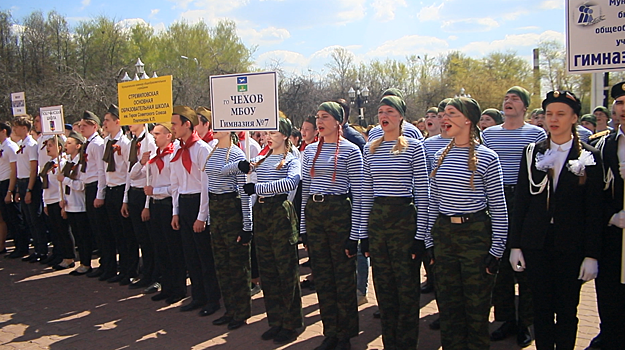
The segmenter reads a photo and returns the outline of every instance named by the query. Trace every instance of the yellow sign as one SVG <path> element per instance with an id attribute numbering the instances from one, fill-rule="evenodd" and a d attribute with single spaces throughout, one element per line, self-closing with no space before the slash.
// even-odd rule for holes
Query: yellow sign
<path id="1" fill-rule="evenodd" d="M 169 122 L 173 111 L 172 100 L 172 75 L 136 81 L 123 82 L 118 84 L 118 100 L 120 121 L 122 125 L 142 124 L 149 123 Z"/>

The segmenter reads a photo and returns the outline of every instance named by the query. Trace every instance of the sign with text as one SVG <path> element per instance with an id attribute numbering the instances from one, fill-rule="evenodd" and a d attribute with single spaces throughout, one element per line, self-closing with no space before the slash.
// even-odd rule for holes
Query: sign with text
<path id="1" fill-rule="evenodd" d="M 40 108 L 41 123 L 42 133 L 44 135 L 64 134 L 64 124 L 63 105 L 57 106 L 44 107 Z"/>
<path id="2" fill-rule="evenodd" d="M 13 116 L 23 115 L 26 114 L 25 96 L 24 92 L 18 92 L 14 93 L 11 93 L 11 99 Z"/>
<path id="3" fill-rule="evenodd" d="M 279 119 L 277 81 L 277 74 L 273 72 L 264 72 L 260 73 L 245 73 L 210 77 L 210 87 L 213 127 L 214 131 L 251 131 L 256 130 L 277 131 L 279 127 Z"/>
<path id="4" fill-rule="evenodd" d="M 118 101 L 120 121 L 121 125 L 126 125 L 167 122 L 171 121 L 171 117 L 173 109 L 172 103 L 172 76 L 164 76 L 155 78 L 118 83 Z"/>
<path id="5" fill-rule="evenodd" d="M 566 0 L 566 13 L 567 67 L 568 73 L 596 73 L 610 71 L 625 70 L 625 0 Z"/>

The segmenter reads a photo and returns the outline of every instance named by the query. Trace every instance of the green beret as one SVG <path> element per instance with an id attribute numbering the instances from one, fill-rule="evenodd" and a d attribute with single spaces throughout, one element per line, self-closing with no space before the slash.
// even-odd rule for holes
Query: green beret
<path id="1" fill-rule="evenodd" d="M 439 102 L 438 106 L 438 110 L 440 111 L 444 111 L 446 106 L 452 99 L 453 98 L 446 98 Z"/>
<path id="2" fill-rule="evenodd" d="M 526 108 L 529 106 L 531 101 L 530 97 L 530 93 L 524 88 L 519 86 L 513 86 L 513 87 L 509 89 L 506 93 L 507 94 L 515 94 L 521 98 Z"/>
<path id="3" fill-rule="evenodd" d="M 108 109 L 107 112 L 113 115 L 118 118 L 119 118 L 119 108 L 115 104 L 111 104 Z"/>
<path id="4" fill-rule="evenodd" d="M 580 122 L 586 121 L 592 124 L 596 127 L 597 122 L 596 121 L 596 117 L 592 114 L 586 114 L 582 116 Z"/>
<path id="5" fill-rule="evenodd" d="M 428 113 L 433 113 L 437 114 L 439 111 L 440 110 L 436 107 L 431 107 L 426 111 L 426 115 Z"/>
<path id="6" fill-rule="evenodd" d="M 625 86 L 625 82 L 621 82 L 616 84 L 611 88 L 611 97 L 614 99 L 616 99 L 624 95 L 625 95 L 625 91 L 624 86 Z"/>
<path id="7" fill-rule="evenodd" d="M 494 108 L 489 108 L 482 111 L 482 115 L 487 115 L 491 117 L 496 123 L 498 125 L 503 123 L 503 118 L 502 113 L 498 110 Z"/>
<path id="8" fill-rule="evenodd" d="M 396 96 L 402 99 L 404 98 L 403 94 L 400 89 L 394 88 L 389 88 L 385 90 L 382 95 L 385 96 Z"/>
<path id="9" fill-rule="evenodd" d="M 68 138 L 72 138 L 76 140 L 79 144 L 83 144 L 86 140 L 81 134 L 74 132 L 76 131 L 71 131 L 68 136 Z"/>
<path id="10" fill-rule="evenodd" d="M 593 114 L 594 113 L 598 111 L 599 111 L 605 114 L 609 121 L 610 118 L 611 119 L 609 110 L 606 107 L 602 106 L 598 106 L 593 110 Z"/>
<path id="11" fill-rule="evenodd" d="M 474 126 L 476 126 L 480 119 L 481 115 L 481 109 L 478 102 L 475 99 L 466 97 L 458 97 L 450 100 L 447 104 L 448 106 L 452 106 L 459 110 L 465 117 L 471 121 Z"/>
<path id="12" fill-rule="evenodd" d="M 546 108 L 549 104 L 557 102 L 564 103 L 568 105 L 572 108 L 574 113 L 579 116 L 581 109 L 581 102 L 572 92 L 568 91 L 562 91 L 557 90 L 548 92 L 546 97 L 542 103 L 542 108 L 546 110 Z"/>
<path id="13" fill-rule="evenodd" d="M 82 119 L 85 120 L 90 120 L 94 121 L 97 125 L 100 125 L 100 120 L 93 112 L 86 110 L 88 111 L 84 111 Z"/>
<path id="14" fill-rule="evenodd" d="M 406 112 L 406 105 L 403 99 L 397 96 L 393 96 L 389 95 L 382 98 L 379 104 L 379 106 L 385 105 L 391 107 L 395 109 L 399 112 L 403 118 Z"/>
<path id="15" fill-rule="evenodd" d="M 286 118 L 280 117 L 279 120 L 279 132 L 284 135 L 288 137 L 291 135 L 292 128 L 292 124 L 290 120 Z"/>
<path id="16" fill-rule="evenodd" d="M 193 126 L 197 126 L 199 123 L 199 119 L 196 113 L 196 111 L 191 108 L 187 106 L 183 106 L 179 105 L 178 106 L 174 106 L 172 115 L 178 115 L 186 118 L 190 121 Z"/>
<path id="17" fill-rule="evenodd" d="M 342 123 L 344 118 L 344 111 L 342 107 L 337 102 L 329 101 L 330 102 L 325 102 L 320 105 L 319 104 L 318 110 L 327 112 L 333 116 L 339 123 Z"/>

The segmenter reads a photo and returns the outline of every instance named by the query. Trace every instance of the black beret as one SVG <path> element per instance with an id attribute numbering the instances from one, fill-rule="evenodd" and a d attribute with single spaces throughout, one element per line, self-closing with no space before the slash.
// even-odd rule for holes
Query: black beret
<path id="1" fill-rule="evenodd" d="M 622 96 L 625 95 L 625 91 L 624 88 L 625 82 L 621 82 L 616 84 L 611 88 L 611 96 L 613 99 L 617 99 L 617 98 Z"/>
<path id="2" fill-rule="evenodd" d="M 554 90 L 556 91 L 551 91 L 547 93 L 546 97 L 542 103 L 542 108 L 546 110 L 547 105 L 555 102 L 559 102 L 564 103 L 570 106 L 573 110 L 576 115 L 580 116 L 581 106 L 581 102 L 572 92 L 568 91 L 564 91 Z"/>

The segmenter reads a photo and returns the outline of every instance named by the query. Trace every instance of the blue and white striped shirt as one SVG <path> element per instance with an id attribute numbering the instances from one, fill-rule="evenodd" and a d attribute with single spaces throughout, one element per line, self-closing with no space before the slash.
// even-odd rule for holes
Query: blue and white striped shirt
<path id="1" fill-rule="evenodd" d="M 589 139 L 592 134 L 592 132 L 586 128 L 580 125 L 577 125 L 577 132 L 580 140 L 586 143 L 588 143 Z"/>
<path id="2" fill-rule="evenodd" d="M 404 136 L 420 140 L 423 140 L 424 137 L 419 129 L 410 123 L 404 120 L 402 124 L 402 132 Z M 381 126 L 377 125 L 369 131 L 368 136 L 368 141 L 372 141 L 384 135 L 384 131 L 383 131 Z"/>
<path id="3" fill-rule="evenodd" d="M 335 195 L 347 194 L 351 190 L 353 200 L 352 205 L 352 222 L 350 234 L 351 239 L 357 240 L 362 222 L 361 211 L 363 174 L 363 164 L 362 153 L 358 147 L 345 139 L 341 138 L 339 142 L 339 150 L 337 162 L 335 182 L 331 181 L 335 170 L 334 166 L 336 143 L 324 143 L 314 167 L 316 177 L 311 177 L 311 169 L 317 148 L 318 142 L 309 145 L 303 153 L 302 168 L 302 196 L 300 234 L 306 234 L 305 208 L 310 195 L 316 194 Z"/>
<path id="4" fill-rule="evenodd" d="M 415 239 L 425 240 L 428 220 L 429 184 L 425 152 L 422 142 L 407 137 L 408 148 L 399 154 L 392 154 L 391 150 L 397 141 L 384 141 L 373 154 L 369 151 L 370 144 L 365 145 L 364 154 L 364 176 L 362 210 L 362 224 L 360 234 L 360 239 L 369 237 L 367 231 L 369 216 L 375 197 L 412 197 L 417 209 L 417 230 L 415 234 Z"/>
<path id="5" fill-rule="evenodd" d="M 484 145 L 497 153 L 502 167 L 504 183 L 506 185 L 516 185 L 518 176 L 519 169 L 524 148 L 530 143 L 539 142 L 546 139 L 546 133 L 542 128 L 525 123 L 522 127 L 512 130 L 505 129 L 500 125 L 496 125 L 485 129 L 482 135 L 484 143 Z"/>
<path id="6" fill-rule="evenodd" d="M 434 160 L 435 162 L 435 155 L 437 151 L 447 146 L 451 140 L 451 138 L 442 138 L 440 134 L 426 139 L 423 142 L 425 149 L 427 160 L 428 170 L 428 174 L 430 173 L 435 165 Z"/>
<path id="7" fill-rule="evenodd" d="M 256 195 L 264 197 L 269 197 L 281 194 L 287 194 L 297 188 L 301 177 L 301 164 L 298 157 L 292 153 L 288 153 L 286 157 L 284 165 L 281 169 L 277 169 L 277 167 L 284 157 L 282 154 L 273 154 L 266 158 L 260 166 L 254 169 L 257 175 L 257 181 L 255 185 Z M 223 174 L 240 174 L 238 167 L 239 161 L 229 163 L 222 171 Z M 254 164 L 266 156 L 257 156 L 250 161 Z"/>
<path id="8" fill-rule="evenodd" d="M 474 190 L 470 186 L 470 179 L 471 173 L 468 169 L 468 162 L 469 148 L 453 147 L 444 159 L 434 178 L 431 178 L 431 194 L 429 214 L 430 214 L 427 245 L 432 246 L 431 229 L 440 213 L 447 216 L 455 216 L 472 213 L 488 208 L 492 218 L 492 242 L 489 252 L 496 257 L 502 256 L 506 246 L 508 226 L 507 209 L 503 190 L 502 171 L 498 156 L 495 152 L 479 144 L 475 150 L 477 158 L 477 169 L 474 175 Z M 436 155 L 437 160 L 444 150 L 439 150 Z"/>
<path id="9" fill-rule="evenodd" d="M 205 172 L 208 178 L 208 193 L 221 194 L 238 191 L 240 195 L 241 199 L 243 219 L 243 231 L 252 231 L 252 215 L 251 210 L 250 197 L 244 192 L 243 187 L 246 182 L 246 178 L 244 174 L 238 174 L 224 175 L 221 170 L 226 166 L 227 162 L 237 162 L 245 159 L 245 154 L 238 146 L 231 146 L 228 160 L 225 159 L 228 152 L 228 148 L 216 148 L 212 154 L 207 159 L 205 167 Z"/>

